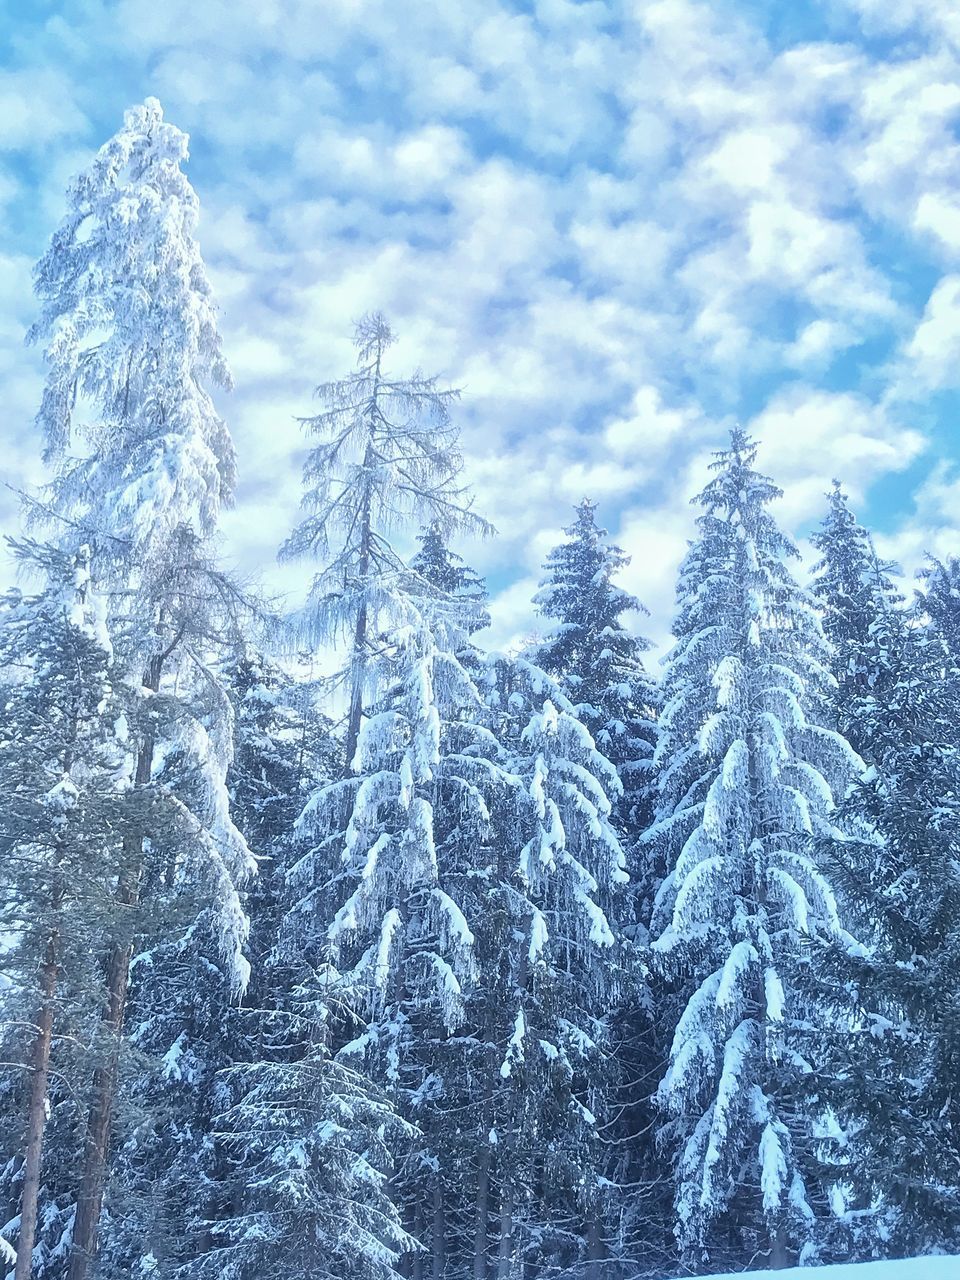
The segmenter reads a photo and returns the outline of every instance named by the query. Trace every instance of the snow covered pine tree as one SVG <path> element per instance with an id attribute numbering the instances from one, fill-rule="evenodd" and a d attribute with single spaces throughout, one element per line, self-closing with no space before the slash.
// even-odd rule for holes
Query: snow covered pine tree
<path id="1" fill-rule="evenodd" d="M 554 622 L 553 629 L 530 657 L 545 671 L 555 676 L 600 750 L 617 767 L 625 793 L 617 807 L 622 832 L 648 819 L 649 765 L 654 748 L 656 693 L 654 683 L 644 669 L 642 655 L 650 645 L 623 625 L 624 612 L 646 612 L 639 601 L 614 583 L 613 578 L 630 560 L 619 547 L 606 541 L 606 530 L 597 527 L 594 504 L 585 499 L 576 507 L 576 522 L 565 529 L 569 540 L 552 549 L 544 566 L 548 573 L 534 599 L 540 613 Z"/>
<path id="2" fill-rule="evenodd" d="M 566 529 L 568 540 L 551 550 L 544 567 L 548 571 L 534 600 L 541 614 L 552 621 L 552 628 L 530 656 L 546 671 L 555 677 L 600 750 L 615 765 L 624 791 L 613 799 L 612 819 L 628 856 L 634 910 L 622 904 L 618 914 L 629 940 L 641 940 L 656 882 L 648 846 L 638 845 L 637 836 L 650 823 L 652 796 L 651 763 L 656 737 L 657 690 L 642 661 L 649 644 L 626 626 L 623 614 L 646 612 L 640 602 L 616 584 L 615 577 L 631 561 L 597 524 L 595 504 L 585 499 L 576 508 L 576 521 Z M 605 1033 L 615 1038 L 606 1048 L 607 1061 L 619 1071 L 622 1102 L 615 1134 L 605 1130 L 609 1167 L 606 1181 L 657 1184 L 660 1174 L 649 1142 L 636 1136 L 649 1131 L 651 1120 L 647 1093 L 627 1088 L 625 1082 L 646 1076 L 658 1068 L 651 1023 L 653 1011 L 641 948 L 627 945 L 621 958 L 630 974 L 620 985 L 620 1009 L 605 1008 Z M 642 1208 L 630 1204 L 620 1229 L 640 1234 L 648 1248 L 656 1234 L 646 1202 Z M 613 1086 L 616 1071 L 610 1070 L 608 1084 Z"/>
<path id="3" fill-rule="evenodd" d="M 820 528 L 811 535 L 811 541 L 822 557 L 814 567 L 812 591 L 821 612 L 823 630 L 832 648 L 830 665 L 837 685 L 827 693 L 832 709 L 832 724 L 869 763 L 871 723 L 877 708 L 877 681 L 881 678 L 884 648 L 881 636 L 886 620 L 902 599 L 890 578 L 895 567 L 880 561 L 868 532 L 857 522 L 838 480 L 830 491 L 828 513 Z"/>
<path id="4" fill-rule="evenodd" d="M 781 491 L 753 469 L 756 446 L 738 430 L 713 465 L 715 476 L 699 497 L 698 535 L 681 568 L 674 646 L 666 668 L 656 765 L 660 794 L 658 819 L 645 838 L 661 847 L 670 870 L 660 892 L 653 951 L 670 987 L 663 1000 L 675 1029 L 659 1097 L 663 1113 L 661 1139 L 675 1157 L 677 1238 L 691 1264 L 735 1265 L 764 1254 L 778 1267 L 805 1248 L 818 1188 L 805 1185 L 804 1168 L 816 1093 L 817 1061 L 805 1061 L 802 1030 L 810 1011 L 797 996 L 794 975 L 800 963 L 816 965 L 820 944 L 845 937 L 832 890 L 811 856 L 810 837 L 833 834 L 833 787 L 843 792 L 859 762 L 843 738 L 817 723 L 829 681 L 827 647 L 814 609 L 784 564 L 796 552 L 765 508 Z"/>
<path id="5" fill-rule="evenodd" d="M 449 1031 L 461 1017 L 461 985 L 473 973 L 472 938 L 438 852 L 448 834 L 437 821 L 445 790 L 477 796 L 456 767 L 445 769 L 445 726 L 480 706 L 480 697 L 456 654 L 468 646 L 470 607 L 463 627 L 452 621 L 465 607 L 405 563 L 389 538 L 407 522 L 434 525 L 438 534 L 461 526 L 486 532 L 490 526 L 472 514 L 457 478 L 461 463 L 448 407 L 456 393 L 438 390 L 432 378 L 395 379 L 384 369 L 384 356 L 394 338 L 382 316 L 372 315 L 357 325 L 358 372 L 318 390 L 326 410 L 306 423 L 321 439 L 304 467 L 309 514 L 282 550 L 286 557 L 333 550 L 331 561 L 314 580 L 306 617 L 307 638 L 320 645 L 347 638 L 351 652 L 341 680 L 349 699 L 341 780 L 316 790 L 296 825 L 307 852 L 290 873 L 289 908 L 280 947 L 301 962 L 299 989 L 303 1004 L 323 1011 L 300 1068 L 342 1074 L 359 1090 L 365 1070 L 374 1089 L 353 1114 L 376 1116 L 381 1097 L 406 1114 L 430 1072 L 417 1045 L 427 1023 Z M 383 1189 L 381 1211 L 383 1238 L 357 1237 L 355 1267 L 377 1275 L 391 1272 L 399 1251 L 416 1249 L 413 1239 L 396 1228 L 394 1210 Z M 398 1173 L 390 1187 L 404 1209 L 403 1179 Z M 314 1132 L 317 1116 L 301 1119 Z"/>
<path id="6" fill-rule="evenodd" d="M 0 929 L 4 942 L 0 1002 L 0 1056 L 6 1065 L 22 1061 L 21 1073 L 2 1088 L 3 1131 L 17 1144 L 0 1152 L 0 1168 L 13 1175 L 12 1196 L 20 1211 L 5 1230 L 17 1243 L 14 1280 L 62 1276 L 71 1208 L 71 1132 L 77 1122 L 72 1099 L 84 1071 L 81 1046 L 95 1023 L 100 985 L 95 959 L 119 854 L 117 832 L 126 813 L 122 785 L 128 761 L 124 728 L 124 690 L 114 691 L 111 680 L 111 650 L 99 603 L 91 589 L 87 548 L 71 556 L 33 542 L 12 544 L 20 562 L 46 582 L 37 596 L 11 591 L 0 603 L 0 667 L 11 679 L 0 687 Z M 48 1111 L 57 1148 L 51 1159 L 43 1154 Z"/>
<path id="7" fill-rule="evenodd" d="M 960 910 L 960 884 L 956 856 L 960 841 L 960 760 L 957 711 L 960 683 L 950 643 L 960 632 L 960 615 L 948 568 L 934 564 L 927 591 L 910 611 L 901 607 L 869 551 L 861 553 L 865 625 L 845 647 L 856 656 L 848 668 L 858 676 L 841 711 L 855 734 L 870 767 L 841 807 L 851 834 L 844 844 L 823 847 L 833 883 L 858 913 L 868 951 L 861 956 L 840 952 L 821 994 L 837 1007 L 836 1024 L 850 1029 L 828 1044 L 833 1057 L 828 1097 L 850 1138 L 825 1166 L 836 1183 L 835 1253 L 847 1257 L 905 1256 L 960 1248 L 960 1118 L 955 1101 L 960 1055 L 960 947 L 955 926 Z M 835 544 L 822 547 L 824 558 L 818 580 L 828 618 L 834 602 Z"/>
<path id="8" fill-rule="evenodd" d="M 236 593 L 212 560 L 210 541 L 220 508 L 231 499 L 235 470 L 232 443 L 207 391 L 207 383 L 229 386 L 209 286 L 196 242 L 197 198 L 181 168 L 187 156 L 187 136 L 164 121 L 159 103 L 151 98 L 125 115 L 124 125 L 68 190 L 69 211 L 35 273 L 43 313 L 28 337 L 43 344 L 48 369 L 38 421 L 54 476 L 49 506 L 44 508 L 66 553 L 80 542 L 90 545 L 92 582 L 103 598 L 116 665 L 137 696 L 129 727 L 134 758 L 132 788 L 142 796 L 141 821 L 126 824 L 116 874 L 115 906 L 106 965 L 103 1025 L 90 1094 L 83 1163 L 68 1280 L 86 1280 L 97 1251 L 133 949 L 146 941 L 147 918 L 157 910 L 209 918 L 217 940 L 226 982 L 239 991 L 248 977 L 242 950 L 248 926 L 234 884 L 253 867 L 248 849 L 230 819 L 224 781 L 231 751 L 230 703 L 209 658 L 235 640 Z"/>

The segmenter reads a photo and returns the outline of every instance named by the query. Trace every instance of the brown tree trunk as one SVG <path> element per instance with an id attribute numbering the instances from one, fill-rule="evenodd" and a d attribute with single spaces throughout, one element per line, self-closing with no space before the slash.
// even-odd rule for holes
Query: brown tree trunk
<path id="1" fill-rule="evenodd" d="M 32 1273 L 32 1258 L 36 1235 L 44 1132 L 46 1120 L 47 1092 L 54 1013 L 54 1002 L 59 974 L 57 954 L 58 933 L 55 929 L 48 940 L 41 978 L 41 1004 L 37 1019 L 37 1034 L 32 1053 L 32 1075 L 25 1146 L 18 1241 L 14 1280 L 29 1280 Z"/>
<path id="2" fill-rule="evenodd" d="M 119 1062 L 133 946 L 131 940 L 114 942 L 109 955 L 106 972 L 107 1006 L 104 1017 L 105 1026 L 112 1040 L 109 1056 L 93 1073 L 91 1105 L 86 1128 L 83 1169 L 78 1197 L 67 1280 L 86 1280 L 96 1255 L 99 1225 L 105 1187 L 110 1136 L 117 1089 Z M 115 897 L 121 908 L 132 909 L 138 905 L 144 866 L 142 834 L 124 837 L 124 867 Z M 138 755 L 134 781 L 137 787 L 147 786 L 151 777 L 155 744 L 152 732 L 145 737 Z M 155 693 L 159 690 L 162 664 L 174 646 L 152 660 L 143 684 Z"/>

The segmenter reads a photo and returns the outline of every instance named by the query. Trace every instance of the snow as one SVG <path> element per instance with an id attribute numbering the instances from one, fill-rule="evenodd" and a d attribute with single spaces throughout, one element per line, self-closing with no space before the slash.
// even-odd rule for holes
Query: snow
<path id="1" fill-rule="evenodd" d="M 897 1260 L 852 1264 L 846 1263 L 823 1266 L 770 1270 L 757 1270 L 748 1272 L 726 1273 L 703 1277 L 703 1280 L 741 1280 L 745 1275 L 751 1280 L 788 1280 L 791 1276 L 798 1280 L 960 1280 L 960 1256 L 939 1256 L 904 1260 Z"/>

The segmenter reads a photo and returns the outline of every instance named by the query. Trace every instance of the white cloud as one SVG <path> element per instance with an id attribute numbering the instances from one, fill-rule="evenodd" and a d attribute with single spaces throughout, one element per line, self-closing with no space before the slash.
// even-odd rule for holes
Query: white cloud
<path id="1" fill-rule="evenodd" d="M 910 373 L 922 387 L 932 389 L 957 385 L 960 381 L 960 275 L 948 275 L 939 281 L 929 298 L 922 318 L 904 350 Z"/>
<path id="2" fill-rule="evenodd" d="M 524 629 L 525 593 L 574 503 L 587 492 L 635 554 L 629 582 L 654 609 L 661 636 L 671 608 L 674 573 L 692 517 L 687 500 L 730 420 L 742 417 L 763 439 L 762 465 L 789 489 L 782 511 L 789 524 L 808 520 L 835 470 L 865 499 L 873 480 L 904 468 L 924 444 L 917 430 L 894 415 L 904 396 L 953 384 L 958 351 L 960 277 L 943 276 L 923 310 L 901 268 L 900 247 L 940 272 L 960 248 L 957 190 L 960 77 L 950 4 L 911 0 L 898 7 L 862 0 L 850 8 L 866 26 L 910 33 L 888 57 L 853 37 L 839 44 L 827 30 L 795 47 L 776 48 L 757 26 L 754 9 L 689 0 L 650 0 L 619 5 L 542 0 L 520 12 L 498 0 L 426 1 L 416 9 L 382 0 L 207 0 L 124 0 L 109 12 L 94 1 L 48 24 L 34 52 L 0 82 L 0 128 L 34 168 L 0 193 L 16 235 L 17 281 L 0 317 L 9 348 L 4 382 L 26 414 L 38 389 L 35 359 L 17 346 L 31 308 L 24 269 L 59 216 L 64 180 L 117 123 L 124 102 L 158 91 L 172 118 L 194 133 L 192 175 L 203 205 L 201 240 L 221 302 L 225 341 L 239 388 L 223 405 L 237 438 L 242 470 L 241 505 L 226 522 L 231 545 L 244 566 L 268 566 L 295 513 L 302 441 L 292 416 L 309 411 L 312 385 L 351 367 L 350 323 L 365 310 L 382 306 L 399 329 L 398 368 L 421 367 L 465 388 L 459 418 L 478 503 L 502 530 L 473 557 L 498 578 L 520 578 L 496 603 L 501 635 Z M 8 454 L 17 478 L 32 466 L 34 442 L 27 437 Z M 866 350 L 869 338 L 901 353 L 889 363 Z"/>

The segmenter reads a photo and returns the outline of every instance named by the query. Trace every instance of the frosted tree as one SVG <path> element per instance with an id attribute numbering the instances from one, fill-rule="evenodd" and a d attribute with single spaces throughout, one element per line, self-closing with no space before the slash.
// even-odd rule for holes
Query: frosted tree
<path id="1" fill-rule="evenodd" d="M 441 1080 L 436 1048 L 462 1023 L 464 992 L 475 978 L 474 937 L 460 898 L 471 865 L 463 866 L 464 851 L 472 849 L 464 831 L 478 832 L 487 819 L 485 765 L 469 752 L 470 717 L 481 705 L 471 674 L 457 656 L 466 642 L 464 633 L 435 612 L 430 623 L 396 630 L 382 639 L 375 679 L 383 694 L 361 727 L 353 774 L 314 793 L 298 822 L 299 837 L 309 851 L 289 873 L 293 904 L 285 925 L 287 944 L 317 968 L 328 954 L 337 967 L 339 991 L 351 1015 L 335 1026 L 332 1046 L 338 1061 L 365 1073 L 388 1094 L 405 1118 L 430 1126 L 430 1080 Z M 406 1180 L 398 1176 L 394 1183 L 399 1196 Z"/>
<path id="2" fill-rule="evenodd" d="M 39 595 L 10 592 L 0 604 L 0 666 L 10 680 L 0 685 L 0 791 L 5 795 L 0 830 L 0 934 L 4 939 L 0 1002 L 0 1059 L 16 1073 L 5 1090 L 3 1131 L 12 1133 L 16 1145 L 5 1153 L 16 1173 L 17 1214 L 15 1280 L 61 1273 L 64 1259 L 59 1245 L 65 1228 L 64 1178 L 43 1155 L 48 1114 L 62 1143 L 65 1113 L 73 1123 L 71 1091 L 77 1086 L 76 1036 L 90 1033 L 99 982 L 91 957 L 103 925 L 103 902 L 109 895 L 118 854 L 116 830 L 128 813 L 125 792 L 129 761 L 124 723 L 124 693 L 113 688 L 111 648 L 97 598 L 91 588 L 87 549 L 70 556 L 36 543 L 13 544 L 20 562 L 46 581 Z"/>
<path id="3" fill-rule="evenodd" d="M 960 1207 L 955 1189 L 960 1168 L 960 1121 L 954 1101 L 956 1072 L 960 1063 L 960 1010 L 954 995 L 960 975 L 960 955 L 955 924 L 960 904 L 960 884 L 955 857 L 960 837 L 959 776 L 951 687 L 942 646 L 920 618 L 897 609 L 883 616 L 881 677 L 873 683 L 870 715 L 862 706 L 858 721 L 869 744 L 870 766 L 841 806 L 850 835 L 843 844 L 824 843 L 823 855 L 838 891 L 857 913 L 868 949 L 862 953 L 837 952 L 831 972 L 821 976 L 820 999 L 832 1001 L 843 1034 L 826 1040 L 832 1058 L 825 1093 L 850 1138 L 826 1165 L 833 1179 L 836 1217 L 831 1244 L 857 1256 L 908 1256 L 930 1250 L 953 1250 L 960 1239 Z"/>
<path id="4" fill-rule="evenodd" d="M 230 437 L 211 400 L 210 386 L 228 386 L 210 289 L 195 238 L 198 202 L 181 168 L 187 157 L 187 137 L 164 120 L 158 102 L 150 99 L 125 115 L 124 125 L 68 189 L 68 213 L 35 271 L 41 314 L 29 337 L 42 345 L 48 371 L 38 421 L 54 476 L 48 502 L 35 510 L 51 521 L 65 550 L 82 541 L 91 547 L 91 579 L 107 603 L 107 624 L 119 670 L 141 694 L 131 721 L 134 789 L 156 797 L 155 821 L 126 825 L 116 875 L 116 928 L 105 963 L 104 1023 L 93 1085 L 68 1280 L 85 1280 L 96 1252 L 134 941 L 145 920 L 146 899 L 172 900 L 182 893 L 215 906 L 217 943 L 235 990 L 247 980 L 242 950 L 247 925 L 234 884 L 253 866 L 246 846 L 230 819 L 224 782 L 231 751 L 231 709 L 210 657 L 234 640 L 237 593 L 217 569 L 210 550 L 218 512 L 231 499 L 235 467 Z M 181 795 L 174 777 L 190 780 Z M 163 772 L 175 756 L 177 770 Z"/>
<path id="5" fill-rule="evenodd" d="M 432 587 L 457 602 L 462 602 L 465 610 L 466 630 L 475 631 L 489 625 L 489 618 L 484 609 L 487 599 L 486 585 L 478 574 L 447 546 L 440 523 L 433 522 L 419 534 L 421 549 L 411 561 L 410 567 Z"/>
<path id="6" fill-rule="evenodd" d="M 646 840 L 662 849 L 669 871 L 658 897 L 653 952 L 671 989 L 664 1006 L 676 1008 L 668 1069 L 660 1085 L 661 1137 L 674 1156 L 676 1234 L 689 1259 L 739 1262 L 760 1252 L 781 1266 L 809 1237 L 818 1188 L 804 1182 L 805 1155 L 813 1144 L 817 1063 L 805 1059 L 803 1029 L 811 1010 L 797 994 L 796 972 L 846 937 L 832 889 L 812 856 L 811 837 L 836 836 L 833 789 L 843 792 L 860 763 L 842 737 L 818 723 L 831 682 L 825 639 L 811 602 L 795 584 L 785 562 L 798 554 L 766 509 L 780 490 L 753 469 L 756 447 L 736 430 L 728 450 L 717 455 L 714 477 L 699 497 L 698 535 L 681 568 L 674 647 L 667 662 L 656 764 L 660 813 Z"/>
<path id="7" fill-rule="evenodd" d="M 472 1069 L 475 1144 L 471 1198 L 475 1205 L 474 1276 L 520 1277 L 528 1267 L 563 1268 L 587 1261 L 598 1264 L 605 1253 L 605 1229 L 613 1218 L 613 1188 L 606 1179 L 604 1140 L 614 1106 L 609 1074 L 610 1017 L 619 1002 L 625 967 L 620 926 L 627 879 L 624 854 L 612 822 L 612 805 L 621 789 L 615 768 L 599 751 L 556 680 L 525 660 L 494 659 L 487 669 L 488 726 L 500 746 L 498 785 L 490 804 L 489 862 L 480 870 L 477 951 L 483 977 L 468 1007 L 468 1024 L 478 1047 Z"/>
<path id="8" fill-rule="evenodd" d="M 181 1269 L 178 1275 L 216 1280 L 280 1280 L 299 1275 L 335 1280 L 347 1275 L 364 1280 L 390 1280 L 398 1275 L 396 1265 L 401 1254 L 416 1250 L 416 1243 L 402 1229 L 386 1188 L 392 1165 L 391 1146 L 402 1126 L 393 1110 L 362 1075 L 331 1060 L 325 1049 L 323 1028 L 317 1053 L 302 1041 L 291 1045 L 289 1024 L 285 1036 L 295 1055 L 291 1060 L 238 1066 L 225 1077 L 224 1092 L 235 1099 L 218 1119 L 217 1139 L 244 1175 L 247 1206 L 211 1224 L 211 1246 Z"/>
<path id="9" fill-rule="evenodd" d="M 553 621 L 553 628 L 533 656 L 542 669 L 556 676 L 600 749 L 617 767 L 624 785 L 623 822 L 632 823 L 645 820 L 644 803 L 649 790 L 647 774 L 655 736 L 656 691 L 644 668 L 642 656 L 649 644 L 624 625 L 623 614 L 645 612 L 639 601 L 614 583 L 615 575 L 630 563 L 621 549 L 606 540 L 606 531 L 597 525 L 595 505 L 585 499 L 576 507 L 576 521 L 565 530 L 569 539 L 552 550 L 545 564 L 546 576 L 535 599 L 540 614 Z"/>
<path id="10" fill-rule="evenodd" d="M 303 423 L 321 441 L 310 451 L 304 470 L 306 516 L 282 548 L 282 557 L 323 556 L 326 564 L 313 581 L 307 613 L 307 633 L 313 643 L 337 643 L 346 637 L 351 650 L 344 676 L 349 703 L 345 740 L 345 768 L 352 769 L 358 743 L 370 663 L 379 629 L 411 620 L 406 598 L 421 594 L 421 585 L 390 540 L 396 531 L 411 523 L 434 525 L 446 535 L 458 528 L 487 533 L 491 526 L 470 511 L 470 503 L 459 479 L 462 462 L 449 408 L 459 395 L 418 372 L 403 380 L 386 370 L 383 358 L 396 339 L 381 313 L 367 315 L 356 325 L 357 370 L 346 378 L 316 388 L 324 409 Z"/>
<path id="11" fill-rule="evenodd" d="M 869 758 L 869 723 L 883 694 L 877 683 L 882 680 L 886 648 L 885 636 L 892 612 L 903 602 L 890 577 L 895 567 L 880 560 L 868 532 L 857 522 L 839 482 L 834 481 L 827 517 L 810 538 L 821 558 L 814 568 L 812 592 L 821 611 L 823 630 L 831 646 L 831 668 L 837 687 L 829 692 L 834 724 L 863 757 Z"/>
<path id="12" fill-rule="evenodd" d="M 317 790 L 305 806 L 295 833 L 305 856 L 289 873 L 290 903 L 282 945 L 308 964 L 300 985 L 307 989 L 333 960 L 341 1013 L 330 1030 L 329 1051 L 338 1064 L 365 1071 L 405 1117 L 417 1106 L 429 1071 L 429 1045 L 448 1036 L 461 1018 L 463 988 L 473 977 L 472 935 L 458 900 L 458 872 L 451 870 L 456 829 L 482 805 L 474 760 L 459 760 L 459 728 L 481 704 L 472 677 L 462 661 L 480 604 L 457 591 L 408 565 L 391 540 L 411 522 L 429 527 L 437 542 L 457 528 L 488 532 L 489 526 L 473 514 L 459 479 L 461 460 L 449 406 L 457 395 L 418 373 L 402 381 L 388 373 L 383 359 L 394 338 L 382 316 L 373 314 L 357 325 L 358 372 L 318 390 L 326 409 L 306 424 L 321 440 L 305 464 L 307 517 L 285 545 L 284 554 L 324 553 L 330 561 L 315 579 L 306 614 L 308 638 L 317 643 L 346 642 L 350 652 L 339 682 L 348 699 L 343 778 Z M 399 1204 L 409 1202 L 402 1168 L 391 1183 Z M 431 544 L 431 572 L 441 564 Z"/>

